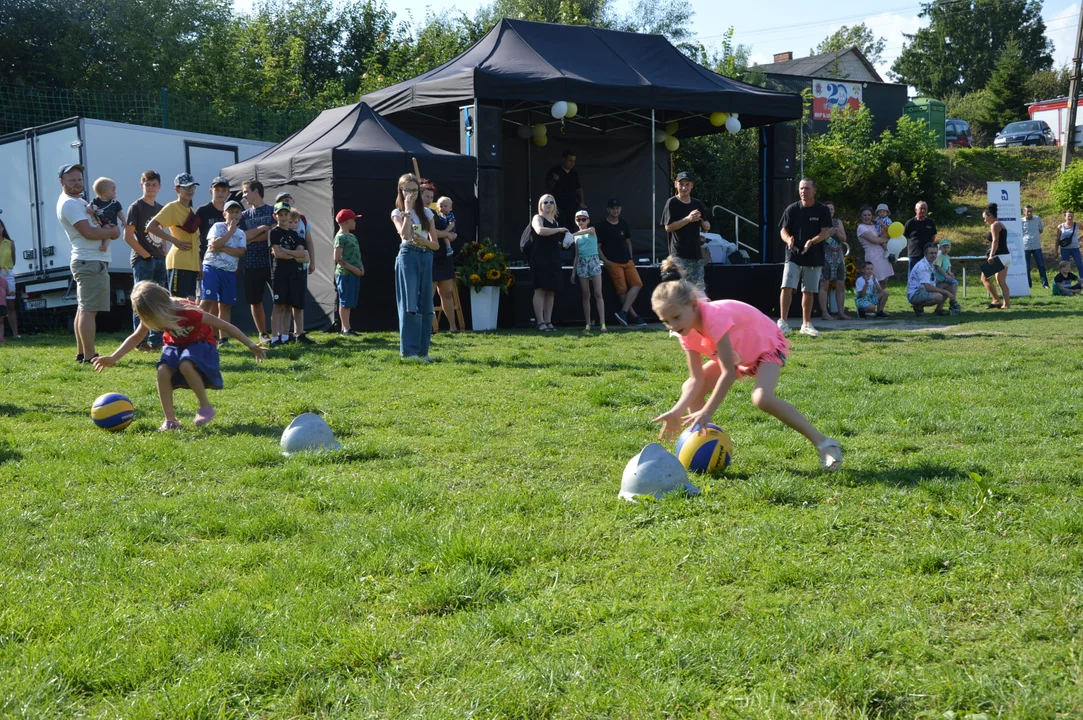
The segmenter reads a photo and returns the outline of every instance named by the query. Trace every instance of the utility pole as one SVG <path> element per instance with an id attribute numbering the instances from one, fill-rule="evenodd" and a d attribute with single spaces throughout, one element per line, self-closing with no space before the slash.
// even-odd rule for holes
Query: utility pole
<path id="1" fill-rule="evenodd" d="M 1073 62 L 1073 70 L 1070 82 L 1067 133 L 1063 143 L 1061 167 L 1062 172 L 1066 169 L 1071 160 L 1075 139 L 1077 109 L 1080 87 L 1081 58 L 1083 58 L 1083 1 L 1081 5 L 1078 23 L 1077 36 Z"/>

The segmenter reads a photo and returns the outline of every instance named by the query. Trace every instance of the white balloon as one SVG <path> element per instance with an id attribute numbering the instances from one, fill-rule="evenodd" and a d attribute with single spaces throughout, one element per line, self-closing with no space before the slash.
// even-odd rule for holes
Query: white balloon
<path id="1" fill-rule="evenodd" d="M 730 117 L 737 118 L 739 118 L 739 114 L 737 113 L 730 113 Z"/>
<path id="2" fill-rule="evenodd" d="M 654 131 L 654 139 L 655 143 L 660 143 L 664 142 L 667 135 L 664 130 L 659 129 Z"/>
<path id="3" fill-rule="evenodd" d="M 741 130 L 741 124 L 739 119 L 735 115 L 731 115 L 727 120 L 725 124 L 727 131 L 731 133 L 735 133 Z"/>
<path id="4" fill-rule="evenodd" d="M 889 239 L 889 240 L 886 246 L 887 253 L 898 256 L 906 246 L 906 239 L 902 237 Z"/>
<path id="5" fill-rule="evenodd" d="M 567 115 L 568 109 L 568 104 L 564 101 L 559 101 L 553 104 L 551 111 L 552 116 L 556 119 L 562 119 Z"/>
<path id="6" fill-rule="evenodd" d="M 523 139 L 527 139 L 531 137 L 533 132 L 531 125 L 522 125 L 517 128 L 517 133 L 518 137 Z"/>

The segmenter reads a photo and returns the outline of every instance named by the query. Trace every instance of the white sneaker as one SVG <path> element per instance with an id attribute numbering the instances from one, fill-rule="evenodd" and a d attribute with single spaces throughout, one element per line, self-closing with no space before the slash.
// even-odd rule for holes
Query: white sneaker
<path id="1" fill-rule="evenodd" d="M 814 337 L 818 337 L 821 333 L 817 330 L 810 324 L 803 324 L 800 330 L 800 333 L 806 335 Z"/>
<path id="2" fill-rule="evenodd" d="M 786 320 L 780 318 L 776 323 L 778 327 L 782 332 L 785 336 L 789 332 L 790 328 Z"/>

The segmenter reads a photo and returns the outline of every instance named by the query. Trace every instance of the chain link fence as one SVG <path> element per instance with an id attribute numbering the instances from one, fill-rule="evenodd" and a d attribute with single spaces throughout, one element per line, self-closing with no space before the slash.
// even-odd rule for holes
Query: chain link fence
<path id="1" fill-rule="evenodd" d="M 279 142 L 306 125 L 319 113 L 313 109 L 275 110 L 246 104 L 218 105 L 204 98 L 195 98 L 163 88 L 159 93 L 123 93 L 39 88 L 0 84 L 0 135 L 77 116 L 109 121 L 250 139 L 269 142 Z"/>

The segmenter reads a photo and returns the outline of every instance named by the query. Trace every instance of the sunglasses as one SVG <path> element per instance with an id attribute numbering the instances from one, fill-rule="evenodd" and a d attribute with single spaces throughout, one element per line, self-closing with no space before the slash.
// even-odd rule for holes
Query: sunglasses
<path id="1" fill-rule="evenodd" d="M 402 189 L 403 192 L 417 192 L 418 188 L 415 186 L 404 186 Z"/>
<path id="2" fill-rule="evenodd" d="M 542 202 L 542 205 L 551 205 L 555 204 L 554 201 L 548 200 Z"/>
<path id="3" fill-rule="evenodd" d="M 589 218 L 585 218 L 581 217 L 579 218 L 575 218 L 576 222 L 588 222 L 589 220 Z"/>

